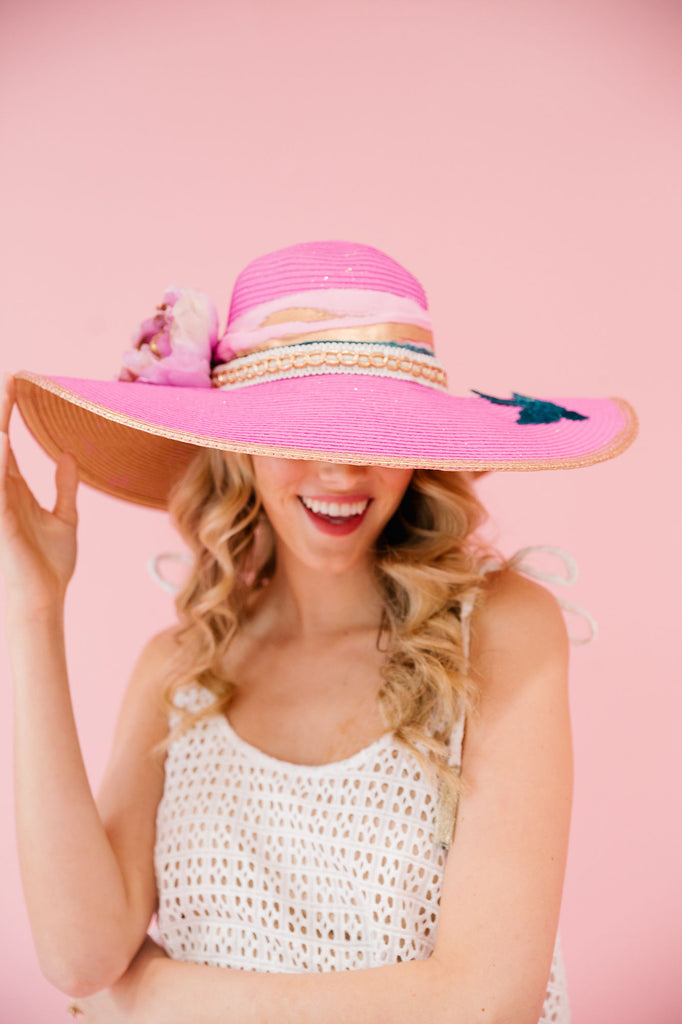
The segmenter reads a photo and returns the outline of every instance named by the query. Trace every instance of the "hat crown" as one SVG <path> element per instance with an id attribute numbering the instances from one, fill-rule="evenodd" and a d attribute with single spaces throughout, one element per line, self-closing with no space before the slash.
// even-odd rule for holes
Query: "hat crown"
<path id="1" fill-rule="evenodd" d="M 228 319 L 228 325 L 254 307 L 290 296 L 306 292 L 341 289 L 379 292 L 414 300 L 424 311 L 428 309 L 425 292 L 418 280 L 396 261 L 383 252 L 370 246 L 346 241 L 333 240 L 300 243 L 271 252 L 254 260 L 245 267 L 236 279 Z"/>

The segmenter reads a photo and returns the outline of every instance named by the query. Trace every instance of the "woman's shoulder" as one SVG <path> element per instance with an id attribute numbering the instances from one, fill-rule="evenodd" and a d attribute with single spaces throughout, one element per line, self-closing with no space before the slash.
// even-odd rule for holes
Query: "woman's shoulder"
<path id="1" fill-rule="evenodd" d="M 558 601 L 547 588 L 513 569 L 503 567 L 486 573 L 483 585 L 483 598 L 477 609 L 479 621 L 491 624 L 502 625 L 507 624 L 517 626 L 526 621 L 541 621 L 545 626 L 563 624 L 563 615 Z"/>
<path id="2" fill-rule="evenodd" d="M 568 637 L 562 610 L 556 598 L 542 585 L 509 568 L 502 568 L 486 574 L 481 598 L 472 615 L 472 645 L 480 652 L 505 652 L 508 656 L 535 663 L 539 656 L 553 653 L 557 656 L 567 657 Z"/>
<path id="3" fill-rule="evenodd" d="M 160 694 L 168 699 L 166 706 L 175 709 L 183 709 L 193 713 L 198 713 L 217 701 L 216 695 L 195 679 L 188 678 L 169 689 L 169 670 L 182 645 L 182 636 L 180 627 L 175 625 L 154 635 L 148 642 L 141 654 L 140 662 L 151 686 L 158 688 Z"/>
<path id="4" fill-rule="evenodd" d="M 140 657 L 152 666 L 165 663 L 177 653 L 180 643 L 180 627 L 175 624 L 153 635 L 146 643 L 142 649 Z"/>
<path id="5" fill-rule="evenodd" d="M 172 626 L 153 635 L 145 644 L 141 650 L 136 663 L 131 682 L 132 688 L 138 690 L 150 690 L 159 689 L 165 686 L 168 676 L 168 666 L 179 650 L 179 626 Z"/>

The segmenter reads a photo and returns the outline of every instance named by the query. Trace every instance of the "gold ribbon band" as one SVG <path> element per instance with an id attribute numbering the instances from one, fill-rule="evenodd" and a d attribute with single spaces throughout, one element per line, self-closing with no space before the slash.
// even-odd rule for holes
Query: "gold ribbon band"
<path id="1" fill-rule="evenodd" d="M 256 345 L 239 350 L 238 357 L 244 357 L 256 352 L 313 341 L 342 341 L 372 343 L 402 342 L 425 346 L 433 352 L 433 335 L 431 331 L 417 326 L 403 323 L 380 323 L 375 324 L 334 328 L 291 333 L 268 339 Z M 229 331 L 222 340 L 229 345 Z"/>

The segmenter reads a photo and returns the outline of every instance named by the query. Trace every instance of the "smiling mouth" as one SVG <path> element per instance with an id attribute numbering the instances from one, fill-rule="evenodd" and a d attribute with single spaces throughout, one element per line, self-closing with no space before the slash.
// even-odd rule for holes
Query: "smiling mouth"
<path id="1" fill-rule="evenodd" d="M 353 502 L 331 502 L 299 496 L 299 499 L 305 508 L 317 518 L 330 524 L 339 526 L 349 524 L 362 518 L 370 503 L 370 499 L 365 499 Z"/>

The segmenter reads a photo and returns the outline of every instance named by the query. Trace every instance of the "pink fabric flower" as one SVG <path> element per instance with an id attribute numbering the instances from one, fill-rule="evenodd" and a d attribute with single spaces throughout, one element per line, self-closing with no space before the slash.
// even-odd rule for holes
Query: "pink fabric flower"
<path id="1" fill-rule="evenodd" d="M 218 315 L 209 297 L 193 289 L 170 288 L 165 294 L 156 314 L 142 323 L 134 340 L 133 350 L 124 354 L 119 380 L 196 387 L 211 387 L 211 358 L 218 334 Z"/>

